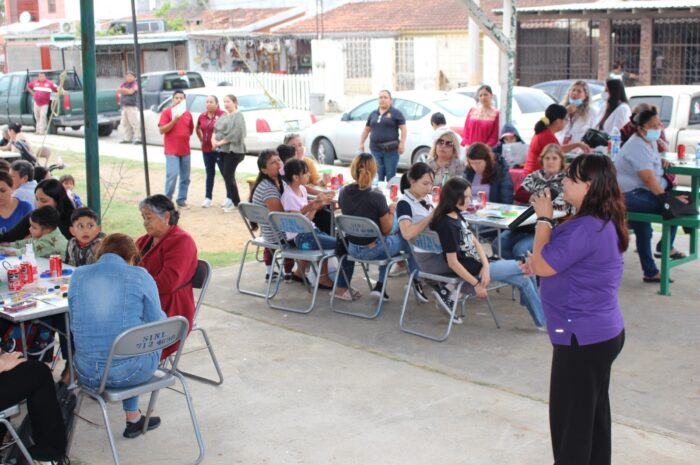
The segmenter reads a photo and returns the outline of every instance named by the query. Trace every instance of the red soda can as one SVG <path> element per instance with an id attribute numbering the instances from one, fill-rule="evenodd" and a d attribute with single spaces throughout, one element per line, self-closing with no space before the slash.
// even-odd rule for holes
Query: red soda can
<path id="1" fill-rule="evenodd" d="M 337 176 L 338 186 L 341 187 L 343 186 L 343 174 L 341 173 L 340 172 Z"/>
<path id="2" fill-rule="evenodd" d="M 62 277 L 62 261 L 60 255 L 51 255 L 49 261 L 51 277 Z"/>
<path id="3" fill-rule="evenodd" d="M 8 283 L 8 287 L 10 291 L 17 291 L 21 290 L 23 285 L 22 283 L 20 269 L 18 268 L 12 268 L 7 270 Z"/>
<path id="4" fill-rule="evenodd" d="M 480 200 L 482 209 L 483 208 L 485 208 L 487 201 L 486 193 L 483 191 L 479 191 L 478 194 L 477 194 Z"/>
<path id="5" fill-rule="evenodd" d="M 438 186 L 434 186 L 432 192 L 432 199 L 434 204 L 437 205 L 439 202 L 441 190 L 442 189 Z"/>
<path id="6" fill-rule="evenodd" d="M 338 180 L 337 176 L 332 176 L 331 179 L 331 189 L 333 190 L 337 190 L 338 186 Z"/>
<path id="7" fill-rule="evenodd" d="M 679 160 L 685 158 L 685 145 L 681 144 L 682 145 L 678 145 L 677 150 L 677 157 Z"/>
<path id="8" fill-rule="evenodd" d="M 607 148 L 607 152 L 608 154 L 612 154 L 612 140 L 608 140 Z"/>
<path id="9" fill-rule="evenodd" d="M 21 280 L 23 284 L 28 284 L 33 282 L 32 264 L 26 262 L 22 262 L 19 266 Z"/>
<path id="10" fill-rule="evenodd" d="M 393 183 L 390 187 L 390 199 L 395 202 L 398 197 L 398 185 L 394 184 Z"/>

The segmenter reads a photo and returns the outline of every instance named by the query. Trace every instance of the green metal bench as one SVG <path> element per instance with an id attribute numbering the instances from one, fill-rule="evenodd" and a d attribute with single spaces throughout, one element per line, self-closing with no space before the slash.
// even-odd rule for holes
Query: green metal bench
<path id="1" fill-rule="evenodd" d="M 628 212 L 627 216 L 628 221 L 645 222 L 655 224 L 660 224 L 662 228 L 661 251 L 662 256 L 661 261 L 661 284 L 659 293 L 662 295 L 671 295 L 670 290 L 670 269 L 672 268 L 698 259 L 698 230 L 700 227 L 700 215 L 695 215 L 678 217 L 670 220 L 664 220 L 662 215 L 636 212 Z M 685 227 L 691 229 L 689 254 L 686 258 L 675 260 L 670 260 L 670 228 L 673 226 Z"/>

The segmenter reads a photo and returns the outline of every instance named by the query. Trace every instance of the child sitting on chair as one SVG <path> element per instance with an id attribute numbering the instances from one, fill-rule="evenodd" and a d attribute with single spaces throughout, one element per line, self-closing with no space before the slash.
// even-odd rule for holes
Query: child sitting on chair
<path id="1" fill-rule="evenodd" d="M 63 255 L 66 249 L 67 243 L 66 239 L 58 228 L 60 216 L 57 210 L 50 206 L 44 206 L 33 211 L 30 215 L 30 238 L 2 244 L 10 248 L 5 250 L 8 254 L 23 255 L 27 244 L 33 244 L 33 249 L 36 257 L 48 258 L 52 255 Z"/>
<path id="2" fill-rule="evenodd" d="M 70 265 L 77 267 L 90 264 L 95 263 L 96 259 L 96 252 L 99 245 L 105 236 L 101 229 L 96 213 L 88 207 L 75 209 L 71 216 L 71 221 L 70 232 L 73 236 L 68 243 L 65 256 L 65 262 Z"/>

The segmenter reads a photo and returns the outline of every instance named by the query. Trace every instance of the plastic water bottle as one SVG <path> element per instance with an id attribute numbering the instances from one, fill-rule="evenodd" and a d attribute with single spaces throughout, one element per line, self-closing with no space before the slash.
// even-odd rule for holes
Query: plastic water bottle
<path id="1" fill-rule="evenodd" d="M 698 142 L 696 146 L 695 153 L 695 157 L 696 163 L 700 163 L 700 142 Z"/>
<path id="2" fill-rule="evenodd" d="M 379 184 L 378 175 L 375 174 L 374 178 L 373 178 L 371 186 L 372 190 L 376 190 L 377 189 Z"/>
<path id="3" fill-rule="evenodd" d="M 611 151 L 610 156 L 614 159 L 618 154 L 620 150 L 621 142 L 621 135 L 619 129 L 615 126 L 612 131 L 610 136 L 612 144 L 611 145 Z"/>

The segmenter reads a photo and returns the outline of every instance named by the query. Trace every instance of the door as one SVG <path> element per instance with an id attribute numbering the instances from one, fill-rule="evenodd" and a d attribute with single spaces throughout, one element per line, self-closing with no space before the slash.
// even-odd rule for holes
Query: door
<path id="1" fill-rule="evenodd" d="M 9 93 L 12 76 L 4 76 L 0 78 L 0 124 L 9 124 L 8 101 Z"/>
<path id="2" fill-rule="evenodd" d="M 334 134 L 329 134 L 331 141 L 333 144 L 338 158 L 342 160 L 350 160 L 358 153 L 360 137 L 366 125 L 367 119 L 370 113 L 378 108 L 378 103 L 376 98 L 363 103 L 349 112 L 345 121 L 340 121 L 337 126 Z M 368 136 L 364 151 L 369 152 L 369 138 Z"/>
<path id="3" fill-rule="evenodd" d="M 26 75 L 22 74 L 12 76 L 9 93 L 8 103 L 9 123 L 23 123 L 22 114 L 28 110 L 26 108 L 28 100 L 33 106 L 33 99 L 29 98 L 29 94 L 25 91 L 26 83 Z M 31 120 L 25 124 L 34 125 L 33 112 L 32 110 L 31 116 Z"/>

